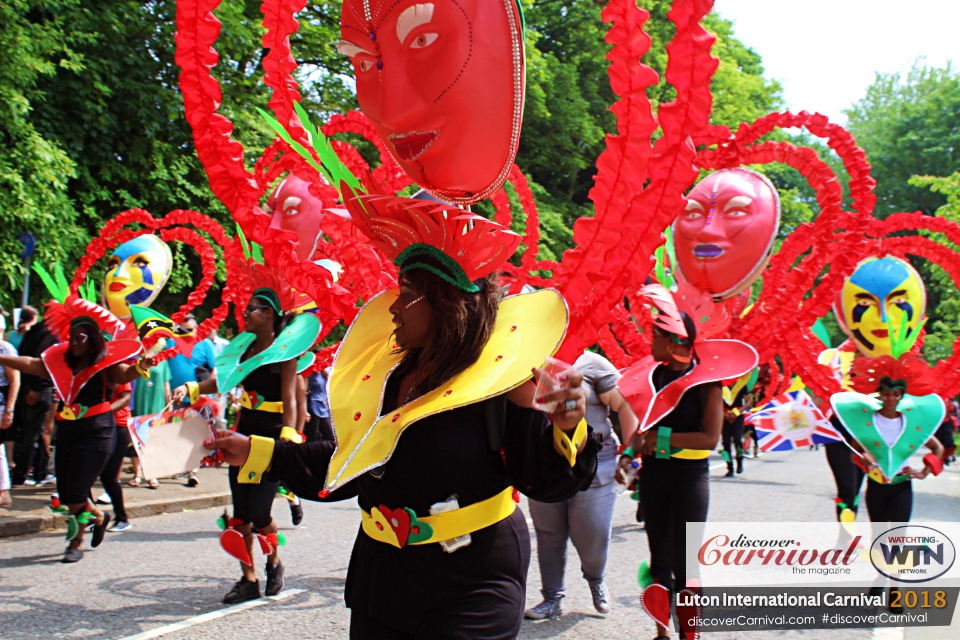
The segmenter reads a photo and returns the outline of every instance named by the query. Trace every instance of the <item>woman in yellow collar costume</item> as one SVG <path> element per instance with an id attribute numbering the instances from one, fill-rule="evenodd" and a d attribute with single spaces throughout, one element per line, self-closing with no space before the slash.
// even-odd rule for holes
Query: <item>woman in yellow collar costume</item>
<path id="1" fill-rule="evenodd" d="M 293 313 L 305 300 L 288 286 L 278 271 L 251 261 L 237 272 L 246 290 L 246 302 L 243 313 L 244 329 L 216 358 L 214 375 L 202 382 L 189 382 L 173 390 L 173 399 L 178 402 L 187 396 L 193 404 L 201 394 L 224 393 L 237 386 L 242 386 L 241 409 L 235 433 L 267 439 L 277 438 L 299 444 L 296 392 L 298 371 L 313 363 L 313 353 L 306 353 L 319 336 L 320 324 L 316 316 L 310 313 Z M 286 542 L 271 515 L 272 506 L 280 481 L 250 483 L 240 466 L 231 464 L 229 474 L 234 514 L 232 518 L 222 517 L 220 542 L 225 551 L 240 561 L 243 576 L 224 597 L 224 603 L 231 604 L 259 598 L 261 594 L 252 558 L 255 539 L 267 557 L 265 595 L 275 595 L 283 589 L 283 566 L 278 555 L 278 547 Z"/>
<path id="2" fill-rule="evenodd" d="M 560 379 L 560 389 L 535 399 L 541 404 L 559 403 L 553 415 L 532 408 L 535 392 L 531 371 L 559 347 L 567 327 L 567 307 L 559 294 L 550 289 L 502 298 L 494 273 L 517 247 L 518 237 L 494 223 L 443 203 L 378 196 L 362 196 L 346 201 L 353 220 L 400 268 L 399 290 L 388 291 L 368 302 L 351 326 L 337 354 L 329 382 L 329 399 L 337 441 L 301 445 L 220 431 L 214 444 L 231 464 L 242 465 L 240 482 L 279 480 L 302 497 L 336 500 L 359 496 L 361 523 L 348 573 L 345 598 L 352 611 L 352 638 L 413 637 L 513 638 L 519 632 L 525 599 L 525 581 L 530 556 L 529 531 L 522 512 L 516 509 L 517 491 L 544 502 L 566 499 L 589 485 L 595 472 L 597 443 L 588 436 L 581 376 L 572 369 Z"/>

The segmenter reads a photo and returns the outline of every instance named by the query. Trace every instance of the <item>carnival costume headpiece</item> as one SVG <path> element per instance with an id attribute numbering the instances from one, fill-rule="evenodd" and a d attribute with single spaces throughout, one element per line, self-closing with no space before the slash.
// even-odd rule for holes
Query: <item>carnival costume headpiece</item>
<path id="1" fill-rule="evenodd" d="M 476 292 L 480 289 L 475 282 L 494 272 L 511 257 L 523 238 L 495 222 L 444 203 L 382 195 L 362 195 L 347 199 L 346 204 L 352 220 L 370 240 L 396 264 L 401 275 L 412 269 L 418 268 L 428 270 L 452 285 L 466 292 Z"/>
<path id="2" fill-rule="evenodd" d="M 649 429 L 676 407 L 685 391 L 694 385 L 737 378 L 755 368 L 758 362 L 757 352 L 748 344 L 735 340 L 710 338 L 724 329 L 729 318 L 722 308 L 715 305 L 709 293 L 696 291 L 681 281 L 677 292 L 672 293 L 660 284 L 645 285 L 639 293 L 658 312 L 653 325 L 683 340 L 692 338 L 691 355 L 694 363 L 691 371 L 657 391 L 653 383 L 653 373 L 660 364 L 650 354 L 625 371 L 617 386 L 640 419 L 639 431 Z"/>
<path id="3" fill-rule="evenodd" d="M 235 267 L 238 291 L 238 314 L 254 298 L 263 301 L 279 316 L 293 315 L 292 319 L 287 323 L 271 345 L 257 356 L 256 361 L 241 362 L 242 356 L 256 338 L 255 334 L 245 331 L 236 336 L 215 360 L 218 387 L 222 393 L 238 385 L 253 371 L 260 367 L 298 357 L 297 372 L 302 372 L 314 363 L 315 356 L 309 350 L 318 340 L 321 329 L 321 324 L 315 313 L 298 312 L 305 308 L 315 307 L 312 300 L 292 288 L 286 281 L 281 270 L 257 262 L 249 257 L 242 266 Z"/>
<path id="4" fill-rule="evenodd" d="M 72 419 L 79 419 L 85 415 L 87 407 L 72 406 L 82 386 L 95 375 L 113 365 L 133 358 L 141 352 L 142 346 L 131 331 L 132 339 L 123 338 L 126 328 L 123 322 L 104 308 L 74 294 L 68 294 L 61 299 L 48 301 L 45 320 L 61 342 L 46 350 L 41 356 L 59 395 L 66 405 L 63 411 Z M 65 357 L 69 349 L 70 330 L 78 326 L 85 326 L 90 330 L 99 332 L 106 338 L 106 351 L 102 358 L 96 359 L 88 366 L 75 373 L 67 363 Z M 51 292 L 55 295 L 63 292 Z"/>
<path id="5" fill-rule="evenodd" d="M 672 226 L 676 250 L 676 266 L 684 278 L 700 290 L 708 292 L 718 300 L 726 300 L 743 291 L 756 281 L 766 264 L 778 233 L 781 210 L 779 195 L 772 183 L 760 173 L 741 167 L 713 171 L 689 192 L 686 206 Z"/>

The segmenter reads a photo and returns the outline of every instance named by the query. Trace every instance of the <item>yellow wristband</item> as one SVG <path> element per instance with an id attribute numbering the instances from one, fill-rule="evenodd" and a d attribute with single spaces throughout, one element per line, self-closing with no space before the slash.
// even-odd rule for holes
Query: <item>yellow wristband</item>
<path id="1" fill-rule="evenodd" d="M 135 369 L 140 375 L 142 377 L 150 379 L 149 370 L 144 368 L 142 363 L 144 358 L 142 357 L 138 359 L 134 365 Z"/>
<path id="2" fill-rule="evenodd" d="M 587 434 L 587 424 L 585 419 L 581 419 L 573 433 L 572 438 L 554 424 L 553 429 L 553 433 L 554 441 L 558 446 L 572 468 L 575 464 L 578 450 L 580 445 Z"/>
<path id="3" fill-rule="evenodd" d="M 293 428 L 288 426 L 283 426 L 280 435 L 280 439 L 288 442 L 292 442 L 296 444 L 301 444 L 305 440 L 302 435 Z"/>
<path id="4" fill-rule="evenodd" d="M 262 478 L 262 474 L 271 465 L 275 444 L 275 440 L 254 435 L 250 437 L 250 452 L 246 461 L 239 471 L 238 478 L 238 482 L 242 484 L 259 484 Z"/>
<path id="5" fill-rule="evenodd" d="M 200 394 L 199 389 L 199 384 L 194 381 L 188 381 L 184 384 L 187 388 L 190 401 L 190 404 L 195 404 L 199 399 Z"/>

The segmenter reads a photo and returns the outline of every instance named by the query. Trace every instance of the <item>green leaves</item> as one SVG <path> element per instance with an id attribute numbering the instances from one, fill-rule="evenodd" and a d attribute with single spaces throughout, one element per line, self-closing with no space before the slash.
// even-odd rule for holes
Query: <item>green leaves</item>
<path id="1" fill-rule="evenodd" d="M 256 106 L 256 110 L 287 144 L 302 157 L 331 185 L 339 191 L 341 182 L 345 183 L 355 191 L 361 188 L 360 182 L 340 160 L 333 149 L 329 141 L 311 122 L 309 116 L 299 103 L 294 103 L 294 107 L 302 126 L 307 133 L 310 141 L 310 147 L 320 160 L 319 164 L 309 151 L 300 142 L 295 141 L 283 125 L 269 113 Z"/>

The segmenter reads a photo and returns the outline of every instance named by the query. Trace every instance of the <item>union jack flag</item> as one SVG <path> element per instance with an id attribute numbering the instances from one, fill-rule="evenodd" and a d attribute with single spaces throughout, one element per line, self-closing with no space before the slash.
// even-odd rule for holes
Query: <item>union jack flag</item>
<path id="1" fill-rule="evenodd" d="M 842 441 L 842 437 L 830 423 L 804 390 L 788 391 L 776 397 L 769 403 L 752 411 L 746 418 L 745 422 L 754 426 L 761 451 L 785 451 L 817 444 L 825 444 Z"/>

